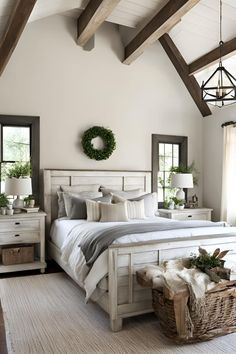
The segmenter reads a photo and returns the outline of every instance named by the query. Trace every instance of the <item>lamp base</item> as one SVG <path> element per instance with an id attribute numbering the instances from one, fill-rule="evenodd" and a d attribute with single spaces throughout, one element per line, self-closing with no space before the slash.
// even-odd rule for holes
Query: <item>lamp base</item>
<path id="1" fill-rule="evenodd" d="M 20 213 L 23 211 L 20 209 L 24 207 L 24 202 L 21 198 L 20 200 L 20 196 L 16 196 L 18 197 L 13 201 L 13 206 L 14 212 L 15 214 Z"/>
<path id="2" fill-rule="evenodd" d="M 181 187 L 176 193 L 176 198 L 180 200 L 185 200 L 185 193 Z"/>

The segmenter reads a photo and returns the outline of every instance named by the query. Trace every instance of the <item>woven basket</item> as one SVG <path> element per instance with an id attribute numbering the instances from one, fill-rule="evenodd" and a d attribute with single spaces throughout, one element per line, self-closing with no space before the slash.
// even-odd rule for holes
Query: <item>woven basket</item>
<path id="1" fill-rule="evenodd" d="M 176 294 L 171 293 L 170 290 L 164 287 L 163 290 L 152 289 L 153 308 L 160 322 L 161 329 L 165 335 L 179 343 L 188 343 L 208 340 L 214 337 L 234 332 L 236 332 L 236 281 L 226 281 L 217 285 L 205 294 L 205 298 L 201 302 L 200 307 L 192 304 L 190 295 L 188 289 L 183 289 Z M 142 285 L 146 287 L 145 282 L 142 278 Z M 141 277 L 139 274 L 137 277 L 138 283 Z"/>

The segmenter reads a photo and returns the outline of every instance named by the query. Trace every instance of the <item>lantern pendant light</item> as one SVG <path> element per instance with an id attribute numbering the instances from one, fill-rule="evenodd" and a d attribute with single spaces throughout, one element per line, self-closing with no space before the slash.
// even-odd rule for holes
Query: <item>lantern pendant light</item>
<path id="1" fill-rule="evenodd" d="M 221 108 L 221 107 L 235 103 L 236 103 L 236 80 L 234 76 L 228 72 L 222 64 L 222 51 L 224 44 L 222 37 L 222 0 L 220 0 L 220 40 L 219 44 L 220 56 L 219 65 L 217 69 L 213 73 L 205 83 L 203 82 L 201 88 L 202 100 L 209 103 L 217 106 Z"/>

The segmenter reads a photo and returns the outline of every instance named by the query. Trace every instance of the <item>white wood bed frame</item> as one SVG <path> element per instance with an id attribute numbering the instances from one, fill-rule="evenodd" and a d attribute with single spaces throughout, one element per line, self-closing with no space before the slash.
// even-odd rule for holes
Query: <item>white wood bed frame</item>
<path id="1" fill-rule="evenodd" d="M 170 239 L 170 240 L 146 242 L 127 244 L 111 245 L 108 250 L 108 290 L 100 299 L 95 301 L 109 314 L 111 327 L 113 331 L 121 330 L 123 318 L 129 317 L 153 311 L 151 300 L 151 290 L 143 288 L 136 283 L 136 271 L 148 264 L 158 264 L 164 260 L 182 257 L 187 257 L 197 252 L 199 246 L 203 246 L 210 251 L 218 247 L 236 250 L 236 237 L 220 235 L 211 235 L 186 238 Z M 137 188 L 142 188 L 144 192 L 150 192 L 151 188 L 151 173 L 144 171 L 112 171 L 58 170 L 44 170 L 43 174 L 44 188 L 44 209 L 47 214 L 46 219 L 46 228 L 48 237 L 51 223 L 57 216 L 57 197 L 56 192 L 61 185 L 83 185 L 84 190 L 89 190 L 89 185 L 94 184 L 100 184 L 114 189 L 125 190 Z M 82 287 L 84 286 L 75 280 L 69 267 L 61 261 L 60 249 L 48 239 L 49 255 Z"/>

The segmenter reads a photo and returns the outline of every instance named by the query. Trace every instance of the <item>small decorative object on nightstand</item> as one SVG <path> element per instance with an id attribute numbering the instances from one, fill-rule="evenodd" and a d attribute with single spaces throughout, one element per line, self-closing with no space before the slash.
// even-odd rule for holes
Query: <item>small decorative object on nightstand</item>
<path id="1" fill-rule="evenodd" d="M 171 219 L 180 220 L 207 220 L 211 221 L 211 214 L 213 209 L 205 208 L 197 208 L 193 209 L 186 209 L 180 210 L 174 209 L 175 210 L 164 209 L 160 209 L 158 210 L 160 218 L 161 217 L 163 217 Z"/>
<path id="2" fill-rule="evenodd" d="M 16 259 L 16 264 L 5 265 L 1 262 L 0 267 L 0 273 L 14 272 L 28 270 L 40 269 L 41 273 L 44 273 L 46 267 L 45 258 L 45 219 L 46 213 L 40 211 L 36 213 L 24 213 L 16 214 L 11 216 L 7 215 L 0 215 L 0 248 L 6 248 L 10 251 L 12 247 L 12 253 L 16 252 L 16 248 L 19 247 L 19 253 L 22 253 L 22 262 Z M 27 247 L 33 245 L 33 261 L 29 263 L 27 256 L 23 253 L 27 251 Z M 25 258 L 27 263 L 23 263 Z"/>

